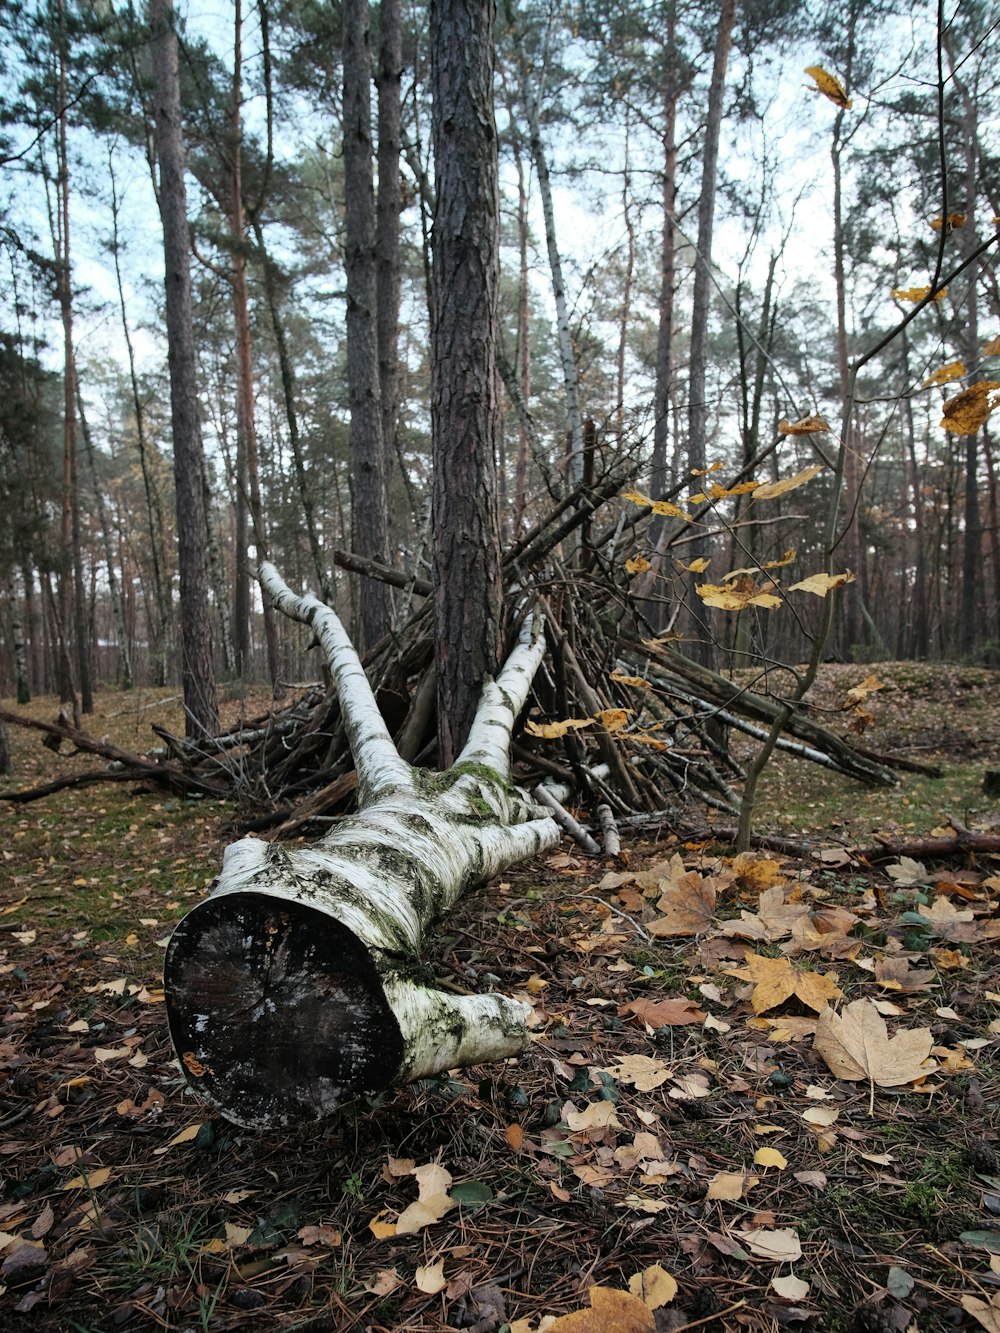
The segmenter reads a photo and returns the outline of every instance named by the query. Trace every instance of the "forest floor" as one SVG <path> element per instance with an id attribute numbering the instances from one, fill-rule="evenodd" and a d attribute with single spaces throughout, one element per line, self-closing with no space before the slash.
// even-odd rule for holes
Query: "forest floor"
<path id="1" fill-rule="evenodd" d="M 983 768 L 1000 764 L 1000 679 L 984 670 L 881 663 L 869 745 L 942 764 L 942 779 L 905 775 L 895 791 L 867 791 L 798 760 L 779 758 L 766 780 L 757 826 L 803 842 L 804 856 L 722 855 L 710 844 L 631 840 L 626 865 L 586 860 L 569 844 L 467 899 L 437 939 L 431 961 L 441 978 L 468 989 L 493 986 L 529 999 L 535 1011 L 532 1047 L 522 1058 L 397 1090 L 301 1133 L 249 1134 L 212 1117 L 185 1088 L 166 1038 L 160 968 L 169 928 L 204 892 L 233 833 L 231 807 L 102 785 L 0 810 L 0 1328 L 63 1330 L 476 1330 L 480 1333 L 643 1329 L 1000 1330 L 1000 856 L 863 863 L 849 853 L 881 834 L 921 836 L 953 820 L 998 832 L 1000 805 L 981 792 Z M 151 719 L 179 730 L 179 699 L 105 692 L 87 729 L 134 750 L 149 744 Z M 11 728 L 18 788 L 93 763 L 40 748 L 38 734 Z M 833 709 L 867 668 L 825 667 L 820 694 Z M 424 1225 L 409 1208 L 419 1193 L 440 1195 Z M 35 717 L 55 716 L 51 698 L 28 706 Z M 261 696 L 226 705 L 259 712 Z"/>

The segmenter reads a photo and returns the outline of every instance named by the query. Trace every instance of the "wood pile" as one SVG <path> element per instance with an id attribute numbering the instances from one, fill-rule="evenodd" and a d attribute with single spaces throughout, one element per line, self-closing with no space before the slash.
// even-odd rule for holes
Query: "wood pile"
<path id="1" fill-rule="evenodd" d="M 704 823 L 706 810 L 736 815 L 743 769 L 729 740 L 731 733 L 762 740 L 783 702 L 700 665 L 671 638 L 657 636 L 643 615 L 650 605 L 632 594 L 637 581 L 626 568 L 625 551 L 632 549 L 651 512 L 616 500 L 631 479 L 619 467 L 568 495 L 506 552 L 512 638 L 528 605 L 544 614 L 548 649 L 513 748 L 518 783 L 532 790 L 542 784 L 557 803 L 568 798 L 613 839 L 616 826 L 659 819 L 665 826 L 687 829 Z M 40 728 L 53 748 L 64 743 L 104 759 L 107 765 L 23 791 L 7 791 L 0 799 L 24 803 L 65 787 L 100 781 L 127 782 L 236 800 L 242 827 L 280 840 L 351 810 L 357 780 L 334 688 L 318 685 L 301 690 L 294 701 L 200 743 L 189 742 L 155 727 L 159 743 L 142 754 L 125 752 L 77 729 L 65 716 L 46 724 L 0 709 L 3 721 Z M 337 550 L 337 564 L 407 591 L 410 618 L 369 652 L 364 663 L 383 714 L 404 759 L 431 768 L 436 761 L 433 626 L 429 582 Z M 895 768 L 932 769 L 871 751 L 820 724 L 805 706 L 788 718 L 778 747 L 870 785 L 893 785 Z"/>

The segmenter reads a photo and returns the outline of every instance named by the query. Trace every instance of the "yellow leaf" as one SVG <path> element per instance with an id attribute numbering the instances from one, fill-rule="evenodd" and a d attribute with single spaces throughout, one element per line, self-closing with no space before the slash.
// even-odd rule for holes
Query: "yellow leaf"
<path id="1" fill-rule="evenodd" d="M 809 1293 L 810 1287 L 808 1282 L 792 1275 L 771 1278 L 771 1288 L 785 1300 L 800 1302 L 806 1299 Z"/>
<path id="2" fill-rule="evenodd" d="M 756 490 L 753 497 L 754 501 L 776 498 L 798 488 L 810 480 L 822 471 L 822 464 L 809 466 L 793 476 L 777 482 L 763 485 Z"/>
<path id="3" fill-rule="evenodd" d="M 693 573 L 702 573 L 708 568 L 711 562 L 711 558 L 697 558 L 686 564 L 679 560 L 675 562 L 678 568 L 683 571 Z"/>
<path id="4" fill-rule="evenodd" d="M 567 1126 L 571 1132 L 594 1128 L 623 1128 L 616 1116 L 614 1104 L 607 1101 L 597 1101 L 587 1105 L 582 1112 L 574 1109 L 567 1112 L 565 1118 Z"/>
<path id="5" fill-rule="evenodd" d="M 652 688 L 650 682 L 641 677 L 626 675 L 616 671 L 609 673 L 609 678 L 614 682 L 638 688 L 648 689 Z"/>
<path id="6" fill-rule="evenodd" d="M 772 958 L 749 953 L 745 958 L 746 972 L 754 983 L 751 1001 L 755 1014 L 762 1014 L 794 996 L 816 1012 L 820 1012 L 843 995 L 832 975 L 826 976 L 812 971 L 797 969 L 786 957 Z"/>
<path id="7" fill-rule="evenodd" d="M 434 1295 L 443 1290 L 448 1285 L 443 1273 L 443 1260 L 439 1260 L 433 1264 L 418 1266 L 415 1272 L 415 1282 L 418 1289 L 425 1294 Z"/>
<path id="8" fill-rule="evenodd" d="M 787 566 L 795 560 L 797 553 L 794 548 L 788 548 L 782 558 L 766 562 L 759 566 L 745 567 L 731 571 L 724 576 L 724 582 L 728 582 L 733 579 L 743 575 L 749 575 Z"/>
<path id="9" fill-rule="evenodd" d="M 654 501 L 649 497 L 637 492 L 624 493 L 622 498 L 638 505 L 651 508 L 656 515 L 682 518 L 686 519 L 687 515 L 677 506 L 666 500 Z"/>
<path id="10" fill-rule="evenodd" d="M 847 97 L 846 91 L 839 80 L 819 66 L 806 67 L 804 72 L 812 77 L 816 86 L 813 90 L 820 93 L 839 107 L 843 109 L 852 108 L 853 100 Z"/>
<path id="11" fill-rule="evenodd" d="M 629 1290 L 632 1295 L 641 1299 L 648 1309 L 655 1310 L 671 1302 L 678 1293 L 678 1283 L 658 1263 L 647 1268 L 643 1272 L 633 1275 L 629 1280 Z"/>
<path id="12" fill-rule="evenodd" d="M 373 1235 L 378 1239 L 383 1239 L 396 1235 L 396 1224 L 381 1220 L 386 1214 L 388 1210 L 384 1210 L 369 1222 L 369 1228 Z"/>
<path id="13" fill-rule="evenodd" d="M 929 1059 L 934 1039 L 929 1029 L 900 1029 L 893 1037 L 889 1038 L 886 1023 L 871 1000 L 863 999 L 848 1003 L 840 1015 L 830 1008 L 821 1011 L 814 1040 L 814 1046 L 836 1077 L 856 1081 L 869 1079 L 883 1087 L 894 1087 L 920 1080 L 937 1067 Z"/>
<path id="14" fill-rule="evenodd" d="M 868 695 L 882 689 L 883 685 L 874 674 L 870 674 L 861 682 L 847 691 L 842 709 L 846 709 L 861 703 Z"/>
<path id="15" fill-rule="evenodd" d="M 798 590 L 807 591 L 823 598 L 832 590 L 851 582 L 855 581 L 855 575 L 849 571 L 841 574 L 818 573 L 790 586 L 789 591 Z"/>
<path id="16" fill-rule="evenodd" d="M 509 1146 L 516 1152 L 520 1150 L 525 1136 L 525 1131 L 523 1126 L 517 1123 L 513 1123 L 508 1125 L 505 1131 L 505 1138 Z"/>
<path id="17" fill-rule="evenodd" d="M 593 719 L 588 718 L 568 719 L 551 723 L 539 724 L 530 721 L 525 724 L 525 730 L 527 734 L 545 739 L 555 739 L 560 738 L 571 731 L 586 728 L 593 725 Z"/>
<path id="18" fill-rule="evenodd" d="M 628 574 L 633 575 L 646 572 L 651 568 L 651 562 L 644 556 L 640 554 L 626 560 L 624 568 Z"/>
<path id="19" fill-rule="evenodd" d="M 729 611 L 739 611 L 748 606 L 759 606 L 772 609 L 782 605 L 782 599 L 771 593 L 757 591 L 752 583 L 750 589 L 733 588 L 716 585 L 697 585 L 695 590 L 707 606 Z"/>
<path id="20" fill-rule="evenodd" d="M 1000 381 L 982 380 L 970 386 L 944 404 L 944 415 L 940 424 L 947 431 L 953 434 L 965 436 L 975 435 L 995 408 L 1000 404 Z"/>
<path id="21" fill-rule="evenodd" d="M 753 1159 L 755 1165 L 766 1167 L 777 1167 L 780 1171 L 788 1167 L 788 1161 L 781 1152 L 774 1148 L 764 1147 L 757 1150 Z"/>
<path id="22" fill-rule="evenodd" d="M 933 372 L 922 383 L 921 388 L 930 387 L 943 384 L 962 377 L 966 372 L 965 364 L 959 360 L 940 367 Z"/>
<path id="23" fill-rule="evenodd" d="M 757 489 L 761 483 L 754 481 L 739 483 L 727 488 L 716 483 L 712 485 L 708 494 L 710 498 L 716 500 L 749 493 Z"/>
<path id="24" fill-rule="evenodd" d="M 599 1287 L 591 1287 L 589 1293 L 591 1309 L 576 1311 L 558 1318 L 550 1326 L 549 1333 L 654 1333 L 656 1325 L 652 1312 L 643 1301 L 631 1293 Z"/>
<path id="25" fill-rule="evenodd" d="M 983 352 L 983 356 L 989 356 L 1000 355 L 1000 335 L 984 343 Z"/>
<path id="26" fill-rule="evenodd" d="M 62 1190 L 97 1188 L 105 1184 L 111 1176 L 111 1168 L 101 1168 L 95 1171 L 76 1176 L 62 1185 Z"/>
<path id="27" fill-rule="evenodd" d="M 630 1084 L 640 1091 L 651 1091 L 665 1082 L 670 1075 L 670 1070 L 662 1060 L 642 1055 L 627 1055 L 616 1065 L 607 1068 L 606 1072 L 620 1081 Z"/>
<path id="28" fill-rule="evenodd" d="M 189 1126 L 177 1134 L 163 1147 L 154 1150 L 154 1155 L 161 1155 L 173 1147 L 185 1142 L 188 1142 L 196 1138 L 202 1126 L 200 1122 Z"/>
<path id="29" fill-rule="evenodd" d="M 742 1171 L 737 1172 L 718 1172 L 709 1183 L 706 1195 L 706 1200 L 739 1201 L 747 1191 L 759 1182 L 759 1178 Z"/>
<path id="30" fill-rule="evenodd" d="M 929 285 L 921 287 L 913 287 L 905 289 L 899 288 L 892 290 L 891 294 L 894 299 L 914 303 L 919 303 L 931 295 L 932 289 Z M 939 302 L 947 296 L 947 287 L 940 287 L 934 294 L 934 300 Z"/>
<path id="31" fill-rule="evenodd" d="M 778 427 L 778 434 L 785 436 L 794 436 L 818 433 L 829 432 L 830 428 L 825 419 L 817 415 L 811 415 L 790 423 L 786 418 L 780 421 Z"/>
<path id="32" fill-rule="evenodd" d="M 705 475 L 721 469 L 723 465 L 722 461 L 717 461 L 703 469 L 690 469 L 690 475 L 695 476 Z"/>
<path id="33" fill-rule="evenodd" d="M 991 1295 L 980 1287 L 989 1298 L 988 1302 L 976 1296 L 964 1295 L 959 1298 L 962 1308 L 975 1319 L 989 1333 L 1000 1333 L 1000 1292 L 995 1292 Z"/>
<path id="34" fill-rule="evenodd" d="M 608 708 L 597 713 L 594 720 L 604 725 L 608 731 L 615 732 L 624 728 L 633 712 L 629 709 L 614 709 Z"/>
<path id="35" fill-rule="evenodd" d="M 967 213 L 952 212 L 947 215 L 947 218 L 939 217 L 933 219 L 930 224 L 932 228 L 937 231 L 945 229 L 948 233 L 963 226 L 967 220 Z"/>

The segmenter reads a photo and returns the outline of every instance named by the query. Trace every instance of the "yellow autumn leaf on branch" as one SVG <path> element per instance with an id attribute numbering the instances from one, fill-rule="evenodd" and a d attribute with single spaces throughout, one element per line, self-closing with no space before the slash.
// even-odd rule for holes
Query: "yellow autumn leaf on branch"
<path id="1" fill-rule="evenodd" d="M 919 303 L 931 295 L 932 289 L 929 285 L 924 287 L 898 288 L 892 290 L 891 295 L 896 300 Z M 944 299 L 947 294 L 947 287 L 941 287 L 934 294 L 934 300 L 938 302 Z"/>
<path id="2" fill-rule="evenodd" d="M 818 573 L 790 586 L 789 591 L 798 590 L 807 591 L 821 597 L 825 597 L 829 591 L 851 582 L 855 581 L 855 575 L 849 571 L 841 574 Z"/>
<path id="3" fill-rule="evenodd" d="M 966 436 L 976 434 L 995 408 L 1000 404 L 1000 381 L 982 380 L 970 386 L 944 404 L 944 414 L 940 424 L 945 430 L 953 434 Z"/>
<path id="4" fill-rule="evenodd" d="M 677 506 L 666 500 L 654 501 L 649 497 L 637 492 L 624 493 L 622 498 L 635 504 L 646 507 L 650 507 L 655 514 L 662 516 L 676 517 L 687 519 L 687 515 Z"/>
<path id="5" fill-rule="evenodd" d="M 540 724 L 529 721 L 525 724 L 525 731 L 530 735 L 544 739 L 557 739 L 565 736 L 568 732 L 585 728 L 593 725 L 593 718 L 572 718 L 556 722 Z"/>
<path id="6" fill-rule="evenodd" d="M 793 490 L 806 483 L 822 471 L 822 465 L 816 464 L 808 467 L 791 477 L 761 486 L 754 493 L 754 501 L 776 498 Z"/>
<path id="7" fill-rule="evenodd" d="M 702 476 L 721 469 L 723 465 L 721 461 L 717 461 L 703 469 L 690 469 L 690 476 Z"/>
<path id="8" fill-rule="evenodd" d="M 847 691 L 842 709 L 848 709 L 859 704 L 870 694 L 882 689 L 883 685 L 874 674 L 870 674 L 861 682 Z"/>
<path id="9" fill-rule="evenodd" d="M 818 415 L 810 415 L 793 422 L 783 419 L 779 422 L 778 429 L 779 434 L 785 436 L 792 436 L 816 433 L 829 432 L 830 428 L 825 419 Z"/>
<path id="10" fill-rule="evenodd" d="M 739 483 L 727 488 L 716 483 L 710 488 L 709 495 L 710 499 L 721 499 L 748 493 L 757 489 L 761 483 L 754 481 Z"/>
<path id="11" fill-rule="evenodd" d="M 619 731 L 626 726 L 629 718 L 632 714 L 633 710 L 609 708 L 596 713 L 594 720 L 605 726 L 608 731 Z"/>
<path id="12" fill-rule="evenodd" d="M 982 350 L 984 356 L 989 356 L 1000 355 L 1000 335 L 985 343 Z"/>
<path id="13" fill-rule="evenodd" d="M 711 562 L 711 558 L 702 558 L 698 557 L 687 564 L 679 560 L 675 562 L 678 569 L 685 572 L 696 573 L 702 573 L 707 569 Z"/>
<path id="14" fill-rule="evenodd" d="M 733 586 L 709 585 L 697 585 L 695 590 L 707 606 L 729 611 L 739 611 L 748 606 L 757 606 L 773 609 L 782 604 L 782 599 L 772 593 L 758 590 L 751 580 L 745 579 Z"/>
<path id="15" fill-rule="evenodd" d="M 613 671 L 609 673 L 609 679 L 614 682 L 648 690 L 652 688 L 650 682 L 639 676 L 627 675 L 617 671 Z"/>
<path id="16" fill-rule="evenodd" d="M 651 567 L 650 561 L 644 556 L 639 554 L 625 561 L 625 570 L 631 575 L 647 572 Z"/>
<path id="17" fill-rule="evenodd" d="M 961 377 L 966 373 L 965 363 L 959 360 L 940 367 L 925 379 L 920 387 L 924 388 L 944 384 Z"/>
<path id="18" fill-rule="evenodd" d="M 753 574 L 787 566 L 795 560 L 797 552 L 794 548 L 788 548 L 780 559 L 766 562 L 758 566 L 746 567 L 734 570 L 724 576 L 726 582 L 739 576 Z"/>
<path id="19" fill-rule="evenodd" d="M 930 224 L 933 229 L 937 231 L 944 229 L 950 232 L 963 226 L 967 220 L 967 214 L 957 212 L 953 212 L 948 214 L 946 218 L 940 216 L 932 220 Z"/>
<path id="20" fill-rule="evenodd" d="M 842 109 L 850 109 L 853 104 L 852 99 L 848 98 L 846 91 L 838 79 L 819 66 L 806 67 L 805 72 L 813 78 L 816 86 L 813 90 L 820 93 Z"/>

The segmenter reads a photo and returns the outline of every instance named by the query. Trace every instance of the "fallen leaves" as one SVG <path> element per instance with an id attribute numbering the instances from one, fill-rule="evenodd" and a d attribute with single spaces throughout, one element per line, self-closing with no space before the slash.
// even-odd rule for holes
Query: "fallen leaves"
<path id="1" fill-rule="evenodd" d="M 770 1229 L 764 1228 L 753 1228 L 744 1230 L 736 1229 L 733 1234 L 740 1237 L 754 1256 L 776 1262 L 795 1262 L 802 1257 L 801 1245 L 797 1232 L 789 1228 Z"/>
<path id="2" fill-rule="evenodd" d="M 652 1311 L 641 1298 L 629 1292 L 594 1286 L 589 1289 L 590 1309 L 582 1309 L 557 1318 L 549 1327 L 552 1333 L 655 1333 L 656 1325 Z"/>
<path id="3" fill-rule="evenodd" d="M 748 953 L 745 969 L 734 969 L 734 974 L 747 976 L 754 984 L 751 1001 L 755 1013 L 759 1014 L 775 1008 L 794 996 L 818 1013 L 843 996 L 835 977 L 797 968 L 786 958 L 770 958 Z"/>
<path id="4" fill-rule="evenodd" d="M 869 1080 L 878 1086 L 891 1088 L 921 1081 L 936 1068 L 935 1062 L 929 1059 L 934 1040 L 929 1029 L 901 1029 L 891 1038 L 884 1019 L 870 1000 L 860 999 L 847 1004 L 840 1015 L 832 1009 L 825 1009 L 820 1015 L 813 1045 L 836 1077 L 852 1081 Z"/>

